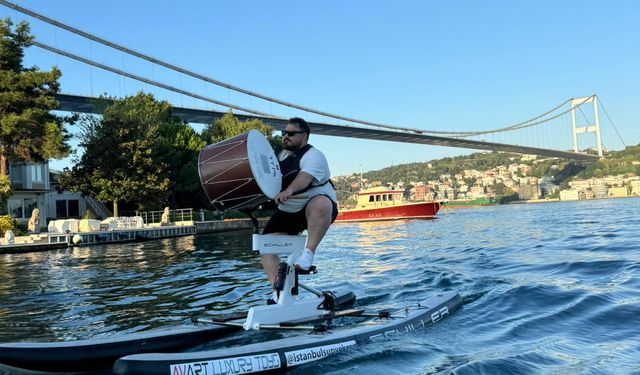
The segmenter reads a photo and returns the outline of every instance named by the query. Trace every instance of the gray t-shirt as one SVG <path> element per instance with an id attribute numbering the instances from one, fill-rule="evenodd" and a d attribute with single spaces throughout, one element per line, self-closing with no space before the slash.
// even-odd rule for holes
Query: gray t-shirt
<path id="1" fill-rule="evenodd" d="M 289 199 L 284 203 L 278 206 L 279 209 L 286 212 L 297 212 L 303 209 L 310 199 L 318 195 L 327 195 L 332 201 L 337 202 L 337 198 L 336 193 L 331 184 L 327 182 L 331 177 L 328 163 L 323 153 L 314 147 L 311 147 L 303 156 L 300 160 L 300 171 L 313 176 L 312 187 L 307 191 L 301 194 L 307 195 L 307 199 Z M 278 160 L 283 160 L 290 155 L 290 151 L 284 150 L 278 156 Z"/>

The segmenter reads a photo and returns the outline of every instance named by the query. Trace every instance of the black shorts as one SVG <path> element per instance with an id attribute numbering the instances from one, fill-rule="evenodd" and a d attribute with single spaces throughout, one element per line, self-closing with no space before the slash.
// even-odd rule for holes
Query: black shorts
<path id="1" fill-rule="evenodd" d="M 264 229 L 262 234 L 277 233 L 285 233 L 291 235 L 295 235 L 300 234 L 303 230 L 307 229 L 306 210 L 306 204 L 303 209 L 294 213 L 287 212 L 277 209 L 274 215 L 270 219 Z M 336 202 L 327 197 L 332 203 L 332 214 L 331 223 L 333 223 L 338 215 L 338 210 Z"/>

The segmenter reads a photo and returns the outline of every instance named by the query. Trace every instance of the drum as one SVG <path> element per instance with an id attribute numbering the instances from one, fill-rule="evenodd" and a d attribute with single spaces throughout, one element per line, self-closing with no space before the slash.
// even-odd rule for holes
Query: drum
<path id="1" fill-rule="evenodd" d="M 276 197 L 280 191 L 282 182 L 282 177 L 278 160 L 273 150 L 264 135 L 255 129 L 250 131 L 206 147 L 201 150 L 198 159 L 198 168 L 201 183 L 206 194 L 213 206 L 220 211 L 254 207 Z"/>

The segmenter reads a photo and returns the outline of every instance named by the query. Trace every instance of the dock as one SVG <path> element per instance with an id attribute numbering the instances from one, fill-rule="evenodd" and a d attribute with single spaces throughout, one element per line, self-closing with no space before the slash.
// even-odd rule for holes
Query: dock
<path id="1" fill-rule="evenodd" d="M 141 228 L 107 230 L 87 232 L 53 233 L 41 233 L 15 237 L 14 244 L 7 244 L 4 239 L 0 239 L 0 254 L 5 254 L 44 251 L 65 248 L 75 246 L 85 246 L 144 241 L 174 237 L 191 236 L 200 234 L 247 230 L 253 230 L 251 219 L 231 219 L 229 220 L 217 220 L 197 222 L 182 222 L 167 226 L 152 225 Z M 260 225 L 264 226 L 267 219 L 259 219 Z"/>

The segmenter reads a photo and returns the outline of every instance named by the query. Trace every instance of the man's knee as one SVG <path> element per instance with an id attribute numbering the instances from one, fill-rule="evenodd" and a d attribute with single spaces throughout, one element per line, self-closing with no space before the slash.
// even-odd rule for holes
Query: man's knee
<path id="1" fill-rule="evenodd" d="M 331 200 L 325 196 L 316 196 L 309 202 L 307 206 L 306 213 L 307 217 L 313 216 L 322 217 L 330 217 L 332 213 L 333 207 Z"/>

